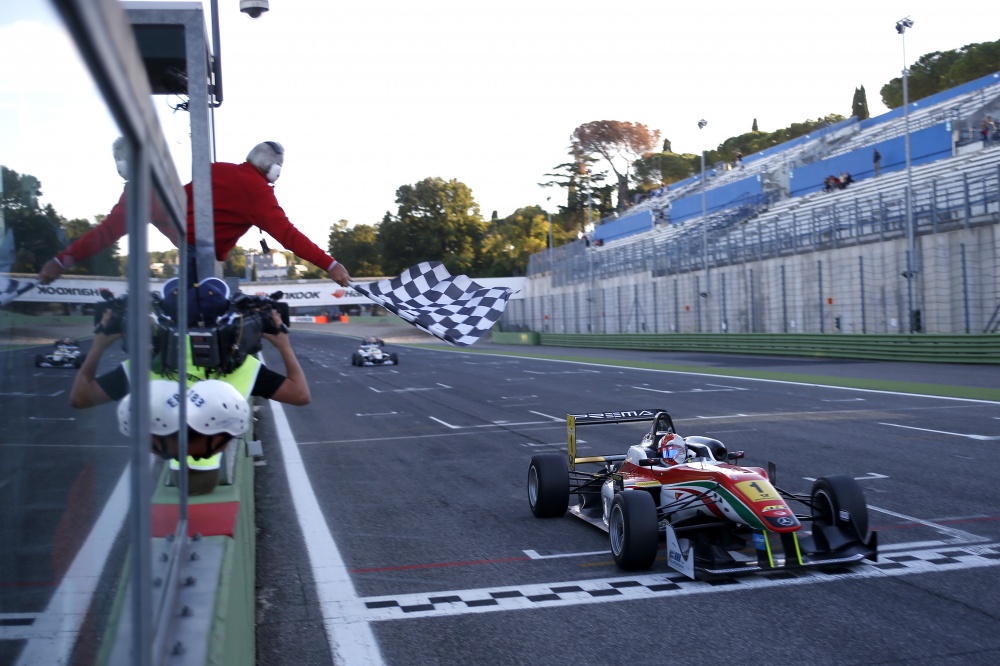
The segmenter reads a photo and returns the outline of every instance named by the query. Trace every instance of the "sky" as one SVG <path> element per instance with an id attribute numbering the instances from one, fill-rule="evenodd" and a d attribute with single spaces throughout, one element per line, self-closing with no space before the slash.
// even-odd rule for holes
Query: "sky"
<path id="1" fill-rule="evenodd" d="M 292 222 L 324 248 L 333 222 L 376 224 L 395 207 L 396 188 L 430 177 L 459 180 L 470 187 L 484 217 L 509 215 L 520 207 L 537 204 L 556 212 L 565 195 L 538 187 L 554 166 L 566 161 L 571 132 L 582 123 L 604 119 L 644 123 L 670 140 L 675 153 L 696 153 L 750 130 L 755 118 L 764 132 L 834 113 L 849 117 L 854 89 L 864 85 L 872 116 L 886 112 L 878 89 L 901 72 L 905 61 L 912 65 L 922 54 L 1000 39 L 1000 23 L 982 20 L 981 4 L 967 1 L 842 0 L 834 5 L 785 0 L 672 2 L 640 0 L 506 0 L 498 4 L 465 0 L 270 0 L 270 11 L 254 21 L 238 11 L 239 0 L 219 0 L 224 102 L 214 113 L 218 161 L 242 162 L 252 145 L 269 139 L 282 143 L 288 152 L 275 193 Z M 116 135 L 113 124 L 100 120 L 99 104 L 80 103 L 71 123 L 50 134 L 23 133 L 45 119 L 24 118 L 24 99 L 74 101 L 87 96 L 86 73 L 58 76 L 57 67 L 70 67 L 59 54 L 73 49 L 67 38 L 41 40 L 59 28 L 46 24 L 37 0 L 4 0 L 0 15 L 0 62 L 25 62 L 24 51 L 44 43 L 46 52 L 33 68 L 0 66 L 0 164 L 39 176 L 55 208 L 66 217 L 88 217 L 108 211 L 122 190 L 109 150 Z M 183 184 L 191 179 L 186 114 L 168 108 L 180 100 L 154 97 Z M 893 26 L 908 15 L 915 24 L 901 38 Z M 259 235 L 252 231 L 240 245 L 256 247 Z M 16 132 L 7 121 L 22 108 Z"/>

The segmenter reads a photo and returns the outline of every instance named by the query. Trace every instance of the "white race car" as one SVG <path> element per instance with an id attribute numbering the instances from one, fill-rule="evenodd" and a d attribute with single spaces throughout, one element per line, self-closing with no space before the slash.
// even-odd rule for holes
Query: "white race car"
<path id="1" fill-rule="evenodd" d="M 37 354 L 35 357 L 35 367 L 41 367 L 74 368 L 79 368 L 85 358 L 85 355 L 80 348 L 76 340 L 69 338 L 62 338 L 54 343 L 54 348 L 51 354 Z"/>
<path id="2" fill-rule="evenodd" d="M 396 353 L 387 353 L 382 348 L 385 342 L 376 337 L 372 336 L 364 340 L 358 350 L 353 353 L 351 361 L 353 366 L 396 365 L 400 364 Z"/>

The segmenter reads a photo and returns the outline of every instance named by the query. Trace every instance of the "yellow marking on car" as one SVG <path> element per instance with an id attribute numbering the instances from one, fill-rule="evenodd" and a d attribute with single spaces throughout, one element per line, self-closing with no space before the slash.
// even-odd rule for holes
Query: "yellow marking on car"
<path id="1" fill-rule="evenodd" d="M 751 501 L 756 502 L 772 500 L 780 500 L 781 498 L 771 485 L 765 481 L 761 480 L 753 480 L 735 483 L 736 487 Z"/>

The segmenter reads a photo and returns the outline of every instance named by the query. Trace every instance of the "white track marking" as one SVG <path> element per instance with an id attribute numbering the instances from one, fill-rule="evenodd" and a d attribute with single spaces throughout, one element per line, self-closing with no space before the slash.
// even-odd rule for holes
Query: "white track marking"
<path id="1" fill-rule="evenodd" d="M 563 422 L 565 419 L 553 416 L 543 413 L 537 411 L 529 410 L 529 413 L 536 414 L 536 415 L 551 419 L 557 422 Z"/>
<path id="2" fill-rule="evenodd" d="M 429 418 L 453 430 L 462 429 L 494 428 L 501 427 L 539 425 L 545 425 L 560 422 L 560 420 L 552 421 L 513 422 L 503 421 L 496 421 L 484 424 L 468 425 L 461 426 L 450 424 L 430 415 Z"/>
<path id="3" fill-rule="evenodd" d="M 879 479 L 883 479 L 890 478 L 889 476 L 876 473 L 869 472 L 867 475 L 859 477 L 852 477 L 857 481 Z M 803 477 L 804 480 L 811 481 L 816 481 L 816 478 L 812 477 Z"/>
<path id="4" fill-rule="evenodd" d="M 924 520 L 911 516 L 875 506 L 869 505 L 868 507 L 870 511 L 874 511 L 902 519 L 909 522 L 923 525 L 943 534 L 950 536 L 960 542 L 966 543 L 970 542 L 981 541 L 983 537 L 967 532 L 948 527 L 932 521 Z"/>
<path id="5" fill-rule="evenodd" d="M 532 560 L 540 560 L 566 558 L 599 555 L 609 555 L 611 550 L 605 549 L 606 550 L 597 551 L 568 553 L 564 553 L 549 555 L 542 555 L 533 550 L 523 550 L 522 552 Z"/>
<path id="6" fill-rule="evenodd" d="M 359 417 L 381 416 L 396 415 L 400 413 L 393 411 L 388 412 L 374 413 L 356 413 L 355 415 Z"/>
<path id="7" fill-rule="evenodd" d="M 44 610 L 30 627 L 10 627 L 22 630 L 28 640 L 17 661 L 18 666 L 44 666 L 69 663 L 70 657 L 111 549 L 121 529 L 130 506 L 130 466 L 126 465 L 101 513 L 83 545 L 77 553 Z"/>
<path id="8" fill-rule="evenodd" d="M 381 390 L 370 386 L 368 388 L 374 392 L 379 393 L 398 393 L 415 392 L 426 391 L 441 390 L 436 387 L 406 388 Z M 438 387 L 449 389 L 453 387 L 447 385 L 438 383 Z"/>
<path id="9" fill-rule="evenodd" d="M 281 404 L 272 402 L 271 407 L 295 511 L 304 539 L 312 569 L 327 635 L 334 663 L 350 666 L 357 665 L 378 665 L 384 663 L 368 619 L 357 614 L 355 609 L 360 602 L 312 487 L 298 447 Z"/>
<path id="10" fill-rule="evenodd" d="M 894 427 L 919 431 L 967 438 L 980 441 L 993 441 L 1000 440 L 1000 436 L 991 436 L 952 432 L 922 428 L 893 423 L 879 422 L 880 425 L 884 425 Z"/>

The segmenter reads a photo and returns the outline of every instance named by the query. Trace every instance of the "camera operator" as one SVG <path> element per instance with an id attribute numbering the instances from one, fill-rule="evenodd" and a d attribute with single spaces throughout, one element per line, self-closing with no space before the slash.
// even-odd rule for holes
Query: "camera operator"
<path id="1" fill-rule="evenodd" d="M 229 373 L 211 377 L 233 384 L 244 397 L 255 396 L 297 406 L 306 405 L 311 401 L 311 395 L 305 375 L 297 359 L 279 312 L 273 308 L 269 314 L 273 332 L 263 332 L 261 337 L 267 340 L 278 350 L 285 368 L 285 374 L 273 371 L 252 355 L 247 355 L 239 367 Z M 96 373 L 101 358 L 114 341 L 122 337 L 121 329 L 113 324 L 114 311 L 110 308 L 104 311 L 101 321 L 95 332 L 92 346 L 76 376 L 70 394 L 70 406 L 77 408 L 86 408 L 121 399 L 129 392 L 127 361 L 113 370 L 98 377 Z M 206 321 L 214 321 L 229 308 L 228 289 L 220 279 L 212 278 L 199 284 L 199 288 L 206 296 L 192 300 L 200 306 L 195 312 Z M 208 370 L 192 365 L 192 354 L 188 353 L 187 383 L 210 378 Z M 168 372 L 155 373 L 153 379 L 169 378 Z"/>

